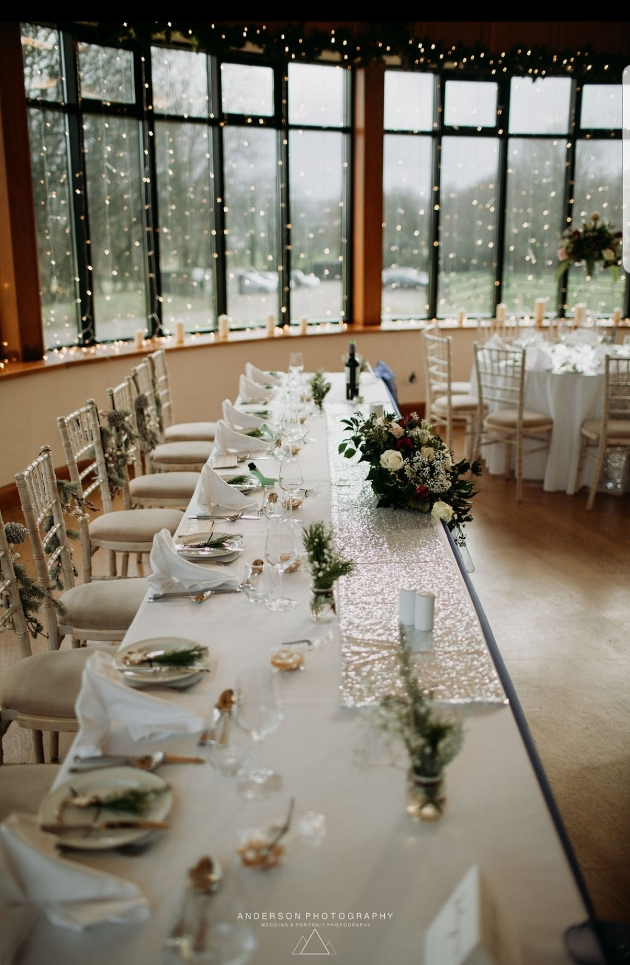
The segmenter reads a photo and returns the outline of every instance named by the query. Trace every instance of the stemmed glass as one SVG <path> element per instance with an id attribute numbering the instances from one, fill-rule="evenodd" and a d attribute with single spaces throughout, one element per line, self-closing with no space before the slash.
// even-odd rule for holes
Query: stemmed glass
<path id="1" fill-rule="evenodd" d="M 281 489 L 288 494 L 289 508 L 289 519 L 290 525 L 301 525 L 298 520 L 294 521 L 293 516 L 293 494 L 299 490 L 303 483 L 303 474 L 300 462 L 297 459 L 289 461 L 283 461 L 280 468 L 278 482 Z"/>
<path id="2" fill-rule="evenodd" d="M 294 353 L 290 353 L 289 364 L 289 373 L 297 382 L 304 370 L 304 363 L 303 354 L 299 351 Z"/>
<path id="3" fill-rule="evenodd" d="M 286 441 L 287 446 L 286 455 L 282 454 L 281 459 L 290 460 L 294 458 L 293 453 L 294 446 L 302 431 L 300 421 L 299 414 L 295 408 L 288 406 L 283 410 L 281 417 L 282 434 Z"/>
<path id="4" fill-rule="evenodd" d="M 267 608 L 274 611 L 283 611 L 291 609 L 297 606 L 297 601 L 282 596 L 282 577 L 285 571 L 297 558 L 297 547 L 294 527 L 287 521 L 280 521 L 270 525 L 267 536 L 265 554 L 267 561 L 275 568 L 278 575 L 278 593 L 277 597 L 272 596 L 266 603 Z"/>
<path id="5" fill-rule="evenodd" d="M 283 711 L 278 696 L 274 677 L 267 668 L 253 667 L 239 673 L 236 684 L 237 704 L 236 722 L 250 734 L 256 746 L 262 742 L 266 736 L 276 730 L 283 718 Z M 282 782 L 280 774 L 268 768 L 263 767 L 259 765 L 242 774 L 237 785 L 240 792 L 249 799 L 263 797 L 280 789 Z"/>

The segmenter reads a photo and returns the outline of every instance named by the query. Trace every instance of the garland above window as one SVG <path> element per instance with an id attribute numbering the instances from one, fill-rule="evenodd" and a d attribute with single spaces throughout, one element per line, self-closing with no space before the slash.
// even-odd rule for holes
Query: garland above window
<path id="1" fill-rule="evenodd" d="M 136 21 L 132 22 L 101 22 L 93 25 L 95 42 L 106 45 L 149 44 L 184 45 L 207 53 L 225 56 L 235 52 L 251 55 L 263 55 L 267 60 L 282 64 L 293 61 L 310 61 L 319 59 L 344 65 L 362 67 L 380 59 L 390 66 L 401 66 L 407 69 L 442 70 L 498 76 L 516 74 L 538 76 L 565 74 L 595 81 L 619 79 L 628 60 L 624 54 L 601 54 L 588 45 L 582 49 L 554 52 L 543 46 L 516 45 L 509 51 L 493 52 L 480 43 L 470 46 L 412 36 L 413 22 L 369 22 L 363 32 L 352 32 L 344 28 L 320 30 L 302 23 L 236 24 L 232 23 Z"/>

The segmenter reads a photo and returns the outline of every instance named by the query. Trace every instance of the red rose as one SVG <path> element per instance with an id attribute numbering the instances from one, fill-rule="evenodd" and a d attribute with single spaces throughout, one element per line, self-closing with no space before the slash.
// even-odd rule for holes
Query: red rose
<path id="1" fill-rule="evenodd" d="M 398 440 L 396 444 L 396 448 L 400 451 L 407 450 L 413 450 L 413 444 L 411 440 L 407 437 L 403 437 Z"/>
<path id="2" fill-rule="evenodd" d="M 579 230 L 574 230 L 571 235 L 572 236 L 570 237 L 574 239 L 579 237 L 580 235 L 580 234 Z"/>
<path id="3" fill-rule="evenodd" d="M 419 486 L 416 490 L 415 495 L 420 501 L 424 502 L 428 501 L 430 494 L 429 490 L 424 486 Z"/>

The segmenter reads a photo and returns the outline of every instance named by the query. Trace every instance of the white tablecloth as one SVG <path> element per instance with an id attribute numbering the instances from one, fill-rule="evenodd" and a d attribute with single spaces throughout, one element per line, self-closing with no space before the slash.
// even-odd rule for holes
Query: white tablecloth
<path id="1" fill-rule="evenodd" d="M 252 922 L 258 946 L 252 957 L 253 965 L 289 962 L 300 937 L 309 938 L 314 924 L 346 965 L 422 964 L 424 931 L 471 865 L 478 864 L 507 929 L 516 937 L 522 963 L 567 963 L 561 935 L 567 926 L 587 916 L 509 706 L 466 710 L 464 749 L 447 770 L 448 811 L 438 823 L 416 823 L 404 813 L 405 772 L 401 769 L 353 764 L 354 751 L 366 744 L 366 730 L 358 724 L 360 714 L 339 707 L 339 652 L 336 624 L 334 645 L 309 656 L 306 672 L 279 677 L 286 720 L 265 742 L 264 757 L 284 775 L 284 791 L 260 804 L 239 797 L 233 778 L 224 777 L 210 766 L 174 765 L 163 767 L 160 773 L 173 784 L 175 801 L 171 829 L 141 857 L 109 853 L 79 856 L 75 859 L 137 882 L 151 901 L 152 919 L 144 926 L 105 925 L 82 935 L 55 928 L 40 919 L 30 935 L 20 965 L 158 965 L 163 942 L 180 916 L 187 869 L 207 852 L 220 858 L 228 875 L 239 876 L 244 911 L 260 916 Z M 219 596 L 199 605 L 186 601 L 143 603 L 125 639 L 125 644 L 156 635 L 186 636 L 209 646 L 217 659 L 217 670 L 189 692 L 168 692 L 168 698 L 207 715 L 223 688 L 233 686 L 240 668 L 267 665 L 272 645 L 323 632 L 308 616 L 309 578 L 304 572 L 285 577 L 288 592 L 298 600 L 298 607 L 289 613 L 273 613 L 241 596 Z M 282 867 L 266 872 L 239 870 L 235 853 L 240 831 L 285 814 L 290 796 L 295 796 L 297 816 L 309 810 L 325 813 L 328 834 L 319 848 L 298 847 Z M 306 521 L 330 518 L 330 488 L 326 449 L 326 419 L 318 416 L 310 421 L 310 437 L 316 441 L 301 453 L 306 485 L 321 487 L 320 495 L 307 499 L 299 515 Z M 262 555 L 267 526 L 263 520 L 227 524 L 245 535 L 245 557 Z M 366 399 L 384 398 L 381 384 L 365 385 Z M 336 375 L 331 400 L 340 401 L 342 381 Z M 276 475 L 277 463 L 260 461 L 266 475 Z M 302 920 L 280 923 L 277 915 L 298 913 Z M 348 915 L 371 915 L 360 925 Z"/>

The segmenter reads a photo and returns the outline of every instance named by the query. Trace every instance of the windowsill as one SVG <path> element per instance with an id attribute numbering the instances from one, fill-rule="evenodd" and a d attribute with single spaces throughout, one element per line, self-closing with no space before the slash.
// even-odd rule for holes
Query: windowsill
<path id="1" fill-rule="evenodd" d="M 309 326 L 307 334 L 302 337 L 296 325 L 285 329 L 276 328 L 274 336 L 268 336 L 264 329 L 256 328 L 231 331 L 227 340 L 218 339 L 217 333 L 187 334 L 183 344 L 177 344 L 174 335 L 146 340 L 141 348 L 136 348 L 133 342 L 125 341 L 99 344 L 91 347 L 70 346 L 48 351 L 44 359 L 33 362 L 0 361 L 0 381 L 76 365 L 120 357 L 140 358 L 162 347 L 172 351 L 211 345 L 220 348 L 236 343 L 255 341 L 283 340 L 287 338 L 301 338 L 359 333 L 363 336 L 370 333 L 390 333 L 406 331 L 421 331 L 435 320 L 383 320 L 380 325 L 350 328 L 346 323 L 321 323 Z M 488 326 L 493 319 L 467 319 L 460 325 L 456 319 L 442 319 L 437 322 L 439 330 L 476 330 Z M 597 321 L 597 327 L 608 328 L 613 326 L 612 321 L 601 319 Z M 630 319 L 624 319 L 614 327 L 624 329 L 630 328 Z M 535 328 L 533 320 L 520 321 L 520 327 L 528 326 Z M 549 327 L 549 320 L 545 319 L 543 328 Z M 505 328 L 511 327 L 508 319 Z"/>

